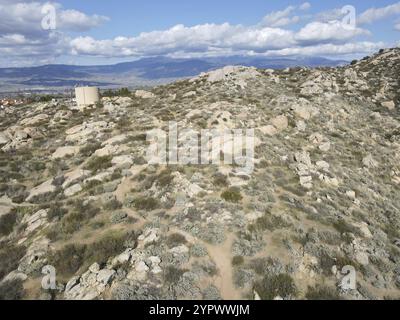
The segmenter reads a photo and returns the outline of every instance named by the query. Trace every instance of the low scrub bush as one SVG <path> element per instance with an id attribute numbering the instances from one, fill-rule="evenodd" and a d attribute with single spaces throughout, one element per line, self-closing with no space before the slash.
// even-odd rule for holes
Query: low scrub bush
<path id="1" fill-rule="evenodd" d="M 111 162 L 112 158 L 112 156 L 104 156 L 100 157 L 96 156 L 94 157 L 92 157 L 87 163 L 86 162 L 85 169 L 93 171 L 95 173 L 99 171 L 104 170 L 112 166 Z"/>
<path id="2" fill-rule="evenodd" d="M 0 217 L 0 236 L 6 236 L 10 234 L 13 230 L 14 226 L 16 222 L 17 216 L 15 212 L 14 211 L 10 211 L 12 212 L 5 214 Z"/>
<path id="3" fill-rule="evenodd" d="M 242 200 L 243 197 L 242 196 L 237 188 L 230 188 L 226 190 L 220 196 L 226 201 L 234 203 L 237 203 Z"/>
<path id="4" fill-rule="evenodd" d="M 19 300 L 23 299 L 25 293 L 24 290 L 22 282 L 20 279 L 15 279 L 13 280 L 5 281 L 1 283 L 0 284 L 0 300 Z"/>
<path id="5" fill-rule="evenodd" d="M 296 297 L 298 291 L 293 279 L 290 275 L 286 274 L 280 274 L 278 275 L 269 275 L 265 276 L 262 280 L 256 283 L 255 288 L 256 291 L 260 296 L 263 300 L 272 300 L 278 296 L 285 298 Z"/>
<path id="6" fill-rule="evenodd" d="M 26 248 L 22 246 L 13 245 L 9 244 L 2 245 L 0 249 L 0 280 L 6 276 L 7 274 L 16 269 L 21 258 L 25 255 L 26 251 Z"/>

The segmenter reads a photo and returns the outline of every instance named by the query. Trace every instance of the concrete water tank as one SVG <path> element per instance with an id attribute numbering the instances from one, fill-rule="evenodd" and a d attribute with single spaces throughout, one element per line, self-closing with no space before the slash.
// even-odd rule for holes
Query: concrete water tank
<path id="1" fill-rule="evenodd" d="M 99 91 L 97 87 L 77 87 L 76 89 L 75 87 L 76 100 L 78 107 L 81 108 L 87 107 L 91 105 L 95 105 L 96 103 L 100 102 L 100 98 Z"/>

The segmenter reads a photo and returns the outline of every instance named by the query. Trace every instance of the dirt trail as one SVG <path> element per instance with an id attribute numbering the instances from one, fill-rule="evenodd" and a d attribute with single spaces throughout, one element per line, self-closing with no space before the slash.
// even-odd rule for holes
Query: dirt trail
<path id="1" fill-rule="evenodd" d="M 124 202 L 126 194 L 129 193 L 133 186 L 132 180 L 131 182 L 130 179 L 126 178 L 124 178 L 120 184 L 115 192 L 116 199 L 121 202 Z"/>
<path id="2" fill-rule="evenodd" d="M 221 245 L 215 245 L 205 244 L 211 258 L 216 264 L 219 271 L 218 275 L 215 279 L 214 285 L 220 290 L 221 296 L 224 300 L 241 300 L 241 295 L 238 289 L 234 287 L 233 281 L 233 277 L 231 249 L 234 238 L 234 234 L 228 234 L 225 242 Z"/>

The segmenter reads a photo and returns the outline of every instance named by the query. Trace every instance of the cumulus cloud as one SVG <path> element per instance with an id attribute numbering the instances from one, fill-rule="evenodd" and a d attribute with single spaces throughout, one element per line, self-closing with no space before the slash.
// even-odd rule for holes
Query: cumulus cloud
<path id="1" fill-rule="evenodd" d="M 141 33 L 137 36 L 125 37 L 120 36 L 110 39 L 98 39 L 88 36 L 77 36 L 70 32 L 80 32 L 94 28 L 107 21 L 107 17 L 96 15 L 89 15 L 73 9 L 64 9 L 60 4 L 56 4 L 57 12 L 57 30 L 43 31 L 41 25 L 43 4 L 36 1 L 26 1 L 22 3 L 0 0 L 0 56 L 13 56 L 14 61 L 27 61 L 31 62 L 50 61 L 60 55 L 67 56 L 113 58 L 137 58 L 160 55 L 175 57 L 198 57 L 241 54 L 248 55 L 281 54 L 312 54 L 334 55 L 370 52 L 375 44 L 370 42 L 357 42 L 357 37 L 370 35 L 367 30 L 359 28 L 349 28 L 337 19 L 328 19 L 328 17 L 343 17 L 341 10 L 333 10 L 317 21 L 306 24 L 298 30 L 286 27 L 305 20 L 308 16 L 304 15 L 304 11 L 310 9 L 310 4 L 306 2 L 298 6 L 290 6 L 282 10 L 269 13 L 260 22 L 250 26 L 234 25 L 228 23 L 218 24 L 211 23 L 189 26 L 179 24 L 167 29 Z M 375 47 L 384 47 L 381 43 Z"/>
<path id="2" fill-rule="evenodd" d="M 280 50 L 271 50 L 266 53 L 267 56 L 292 56 L 301 55 L 324 56 L 328 55 L 330 56 L 335 55 L 342 56 L 346 55 L 363 54 L 369 54 L 378 50 L 384 46 L 384 42 L 354 42 L 356 43 L 334 44 L 320 44 L 312 46 L 302 47 L 285 48 Z"/>
<path id="3" fill-rule="evenodd" d="M 186 53 L 190 55 L 194 53 L 202 53 L 207 54 L 220 52 L 233 51 L 261 53 L 271 50 L 276 50 L 299 46 L 308 46 L 326 43 L 332 43 L 339 44 L 361 35 L 368 35 L 368 31 L 357 28 L 346 28 L 342 23 L 336 22 L 326 23 L 314 22 L 306 25 L 299 32 L 276 27 L 266 27 L 259 25 L 247 27 L 241 25 L 219 24 L 207 24 L 188 27 L 179 24 L 167 30 L 142 33 L 136 37 L 119 37 L 109 40 L 99 40 L 89 37 L 79 37 L 71 40 L 72 53 L 76 55 L 89 55 L 107 57 L 143 56 L 171 54 L 175 52 Z"/>
<path id="4" fill-rule="evenodd" d="M 272 27 L 282 27 L 291 24 L 296 23 L 300 20 L 299 16 L 289 16 L 295 11 L 296 7 L 292 6 L 290 6 L 285 9 L 280 11 L 278 11 L 272 12 L 264 17 L 260 24 L 260 25 Z"/>
<path id="5" fill-rule="evenodd" d="M 29 61 L 46 61 L 53 59 L 69 50 L 69 38 L 65 33 L 75 31 L 82 32 L 98 26 L 109 19 L 106 17 L 95 15 L 88 15 L 76 10 L 65 10 L 60 4 L 56 3 L 51 4 L 56 8 L 56 30 L 43 30 L 42 25 L 42 21 L 46 14 L 42 10 L 47 3 L 41 3 L 37 1 L 27 1 L 21 2 L 1 0 L 0 5 L 0 55 L 12 56 L 15 61 L 26 61 L 26 57 L 29 57 Z"/>
<path id="6" fill-rule="evenodd" d="M 308 24 L 304 27 L 296 34 L 295 39 L 300 42 L 312 44 L 324 42 L 339 42 L 344 40 L 348 40 L 360 35 L 369 35 L 370 33 L 366 30 L 359 28 L 350 28 L 346 25 L 339 21 L 333 21 L 328 23 L 318 22 L 313 22 Z"/>
<path id="7" fill-rule="evenodd" d="M 12 32 L 17 33 L 28 34 L 39 33 L 43 32 L 41 22 L 45 15 L 42 11 L 45 4 L 36 1 L 30 2 L 21 2 L 15 3 L 15 1 L 5 2 L 2 1 L 0 5 L 0 34 L 6 34 Z M 90 16 L 76 10 L 64 10 L 60 4 L 54 3 L 54 5 L 56 12 L 57 29 L 61 31 L 87 31 L 98 26 L 108 20 L 108 18 L 103 16 L 95 15 Z"/>
<path id="8" fill-rule="evenodd" d="M 358 19 L 358 23 L 361 24 L 368 24 L 378 20 L 380 20 L 390 16 L 400 14 L 400 2 L 384 7 L 378 8 L 371 8 L 359 15 Z"/>
<path id="9" fill-rule="evenodd" d="M 295 6 L 289 6 L 282 10 L 278 11 L 274 11 L 265 16 L 259 24 L 259 25 L 263 26 L 274 27 L 281 27 L 286 26 L 297 23 L 301 21 L 301 16 L 296 14 L 297 11 L 304 11 L 308 10 L 311 6 L 310 2 L 306 2 L 297 7 Z"/>
<path id="10" fill-rule="evenodd" d="M 400 31 L 400 23 L 398 23 L 394 26 L 395 30 Z"/>
<path id="11" fill-rule="evenodd" d="M 303 3 L 302 5 L 300 5 L 299 9 L 302 10 L 307 10 L 311 8 L 311 4 L 308 2 Z"/>

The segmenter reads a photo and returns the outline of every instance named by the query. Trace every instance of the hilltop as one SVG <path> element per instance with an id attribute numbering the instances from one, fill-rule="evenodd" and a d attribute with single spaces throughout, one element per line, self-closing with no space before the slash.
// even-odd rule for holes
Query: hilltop
<path id="1" fill-rule="evenodd" d="M 76 299 L 363 299 L 400 298 L 400 48 L 387 49 L 346 66 L 309 68 L 300 67 L 277 70 L 241 66 L 227 67 L 126 96 L 104 97 L 101 104 L 82 110 L 75 110 L 72 101 L 38 103 L 0 110 L 0 296 L 13 298 Z M 147 162 L 147 133 L 152 130 L 167 130 L 172 120 L 182 129 L 203 130 L 255 129 L 254 171 L 244 174 L 239 165 L 152 165 Z M 41 289 L 42 269 L 46 265 L 55 266 L 58 289 L 50 291 Z M 353 266 L 356 271 L 356 290 L 341 286 L 343 266 Z"/>

